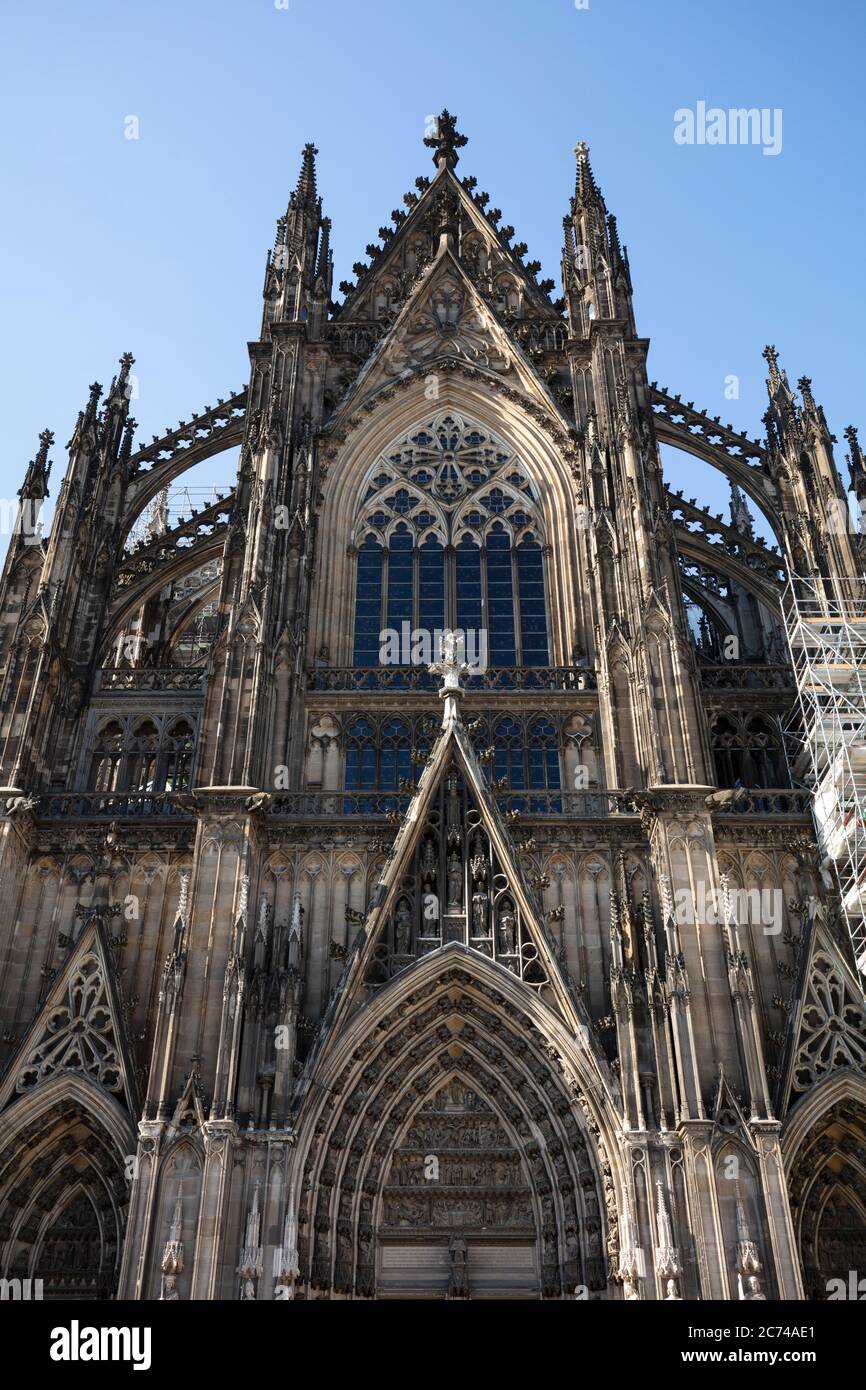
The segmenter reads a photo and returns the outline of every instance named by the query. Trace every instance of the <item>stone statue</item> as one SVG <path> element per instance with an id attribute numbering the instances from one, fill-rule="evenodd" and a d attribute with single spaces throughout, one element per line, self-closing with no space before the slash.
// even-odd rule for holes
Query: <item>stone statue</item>
<path id="1" fill-rule="evenodd" d="M 180 1301 L 180 1297 L 176 1287 L 176 1275 L 172 1274 L 165 1274 L 163 1277 L 163 1286 L 159 1301 Z"/>
<path id="2" fill-rule="evenodd" d="M 448 908 L 460 908 L 462 901 L 462 867 L 458 856 L 455 851 L 448 859 Z"/>
<path id="3" fill-rule="evenodd" d="M 640 1301 L 640 1297 L 637 1289 L 634 1283 L 629 1280 L 625 1280 L 624 1285 L 624 1301 Z"/>
<path id="4" fill-rule="evenodd" d="M 421 860 L 421 874 L 424 887 L 432 890 L 436 881 L 436 863 L 432 843 L 428 838 L 424 844 Z"/>
<path id="5" fill-rule="evenodd" d="M 500 910 L 498 920 L 499 950 L 501 954 L 516 954 L 517 940 L 516 919 L 510 903 L 506 902 Z"/>
<path id="6" fill-rule="evenodd" d="M 411 926 L 411 911 L 405 899 L 401 899 L 395 914 L 395 951 L 397 955 L 408 955 L 410 950 Z"/>
<path id="7" fill-rule="evenodd" d="M 448 1251 L 450 1267 L 450 1272 L 446 1295 L 447 1299 L 468 1299 L 470 1295 L 468 1279 L 467 1264 L 468 1253 L 465 1238 L 459 1235 L 454 1235 L 450 1238 Z"/>
<path id="8" fill-rule="evenodd" d="M 473 895 L 472 902 L 472 911 L 473 933 L 476 936 L 484 936 L 486 933 L 486 894 L 482 892 L 477 892 Z"/>
<path id="9" fill-rule="evenodd" d="M 667 1280 L 665 1287 L 665 1301 L 682 1301 L 678 1291 L 676 1281 L 671 1278 Z"/>
<path id="10" fill-rule="evenodd" d="M 259 912 L 256 927 L 256 940 L 266 947 L 268 943 L 271 919 L 271 908 L 266 893 L 262 892 L 260 896 Z"/>
<path id="11" fill-rule="evenodd" d="M 759 1279 L 753 1275 L 747 1279 L 747 1287 L 746 1298 L 750 1301 L 766 1301 L 766 1296 L 762 1291 Z"/>

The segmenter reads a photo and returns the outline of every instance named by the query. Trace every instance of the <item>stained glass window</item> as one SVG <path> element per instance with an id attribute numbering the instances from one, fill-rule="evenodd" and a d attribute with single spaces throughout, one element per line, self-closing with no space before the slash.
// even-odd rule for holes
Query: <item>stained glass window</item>
<path id="1" fill-rule="evenodd" d="M 362 507 L 355 534 L 358 543 L 354 643 L 354 666 L 377 666 L 385 629 L 401 635 L 404 623 L 431 633 L 448 626 L 466 631 L 468 652 L 483 655 L 480 633 L 486 633 L 488 666 L 546 666 L 550 658 L 540 508 L 535 491 L 519 460 L 501 440 L 449 413 L 416 430 L 375 462 L 361 490 Z M 400 649 L 401 663 L 412 659 L 406 643 Z"/>

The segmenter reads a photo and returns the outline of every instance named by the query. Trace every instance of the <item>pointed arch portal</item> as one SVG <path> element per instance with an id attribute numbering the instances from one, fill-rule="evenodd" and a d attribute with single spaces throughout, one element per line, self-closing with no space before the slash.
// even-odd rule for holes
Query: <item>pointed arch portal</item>
<path id="1" fill-rule="evenodd" d="M 314 1136 L 303 1160 L 299 1222 L 301 1277 L 312 1289 L 361 1298 L 454 1296 L 454 1244 L 466 1244 L 469 1297 L 569 1297 L 577 1285 L 603 1290 L 607 1276 L 606 1252 L 616 1242 L 616 1207 L 611 1170 L 584 1092 L 549 1035 L 518 1001 L 524 986 L 499 980 L 500 969 L 455 942 L 393 982 L 350 1030 L 353 1041 L 335 1076 L 312 1076 L 304 1108 L 319 1113 L 301 1126 Z"/>

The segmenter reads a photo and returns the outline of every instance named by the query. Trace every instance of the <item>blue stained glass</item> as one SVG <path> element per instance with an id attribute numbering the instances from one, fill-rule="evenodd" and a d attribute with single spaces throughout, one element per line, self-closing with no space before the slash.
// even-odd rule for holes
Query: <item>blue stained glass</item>
<path id="1" fill-rule="evenodd" d="M 389 548 L 387 615 L 386 626 L 400 634 L 402 622 L 408 622 L 411 630 L 413 615 L 413 536 L 402 523 L 391 536 Z"/>
<path id="2" fill-rule="evenodd" d="M 406 489 L 400 489 L 397 493 L 385 499 L 385 504 L 389 506 L 393 511 L 404 515 L 410 511 L 417 499 L 411 496 Z"/>
<path id="3" fill-rule="evenodd" d="M 487 535 L 487 576 L 490 662 L 493 666 L 512 666 L 516 664 L 516 643 L 510 545 L 508 535 L 498 523 Z"/>
<path id="4" fill-rule="evenodd" d="M 524 665 L 548 665 L 549 659 L 544 591 L 543 560 L 541 548 L 533 538 L 527 537 L 517 549 L 517 556 L 521 629 L 522 659 Z"/>
<path id="5" fill-rule="evenodd" d="M 483 625 L 481 585 L 481 551 L 469 536 L 464 536 L 456 549 L 456 626 L 464 631 L 479 631 Z"/>
<path id="6" fill-rule="evenodd" d="M 515 458 L 478 429 L 466 430 L 451 416 L 419 431 L 389 458 L 403 478 L 425 488 L 434 487 L 446 506 L 468 490 L 478 490 L 478 500 L 465 522 L 480 534 L 489 525 L 481 550 L 466 536 L 453 552 L 444 550 L 441 539 L 429 530 L 437 522 L 432 510 L 419 506 L 415 492 L 380 468 L 367 487 L 366 501 L 377 509 L 366 521 L 383 533 L 397 512 L 404 518 L 387 544 L 387 556 L 380 548 L 381 536 L 365 541 L 358 559 L 354 644 L 355 665 L 377 665 L 382 627 L 400 630 L 404 623 L 430 630 L 452 626 L 474 631 L 487 628 L 489 665 L 541 667 L 550 663 L 542 551 L 531 531 L 513 554 L 510 534 L 495 517 L 507 513 L 517 528 L 533 526 L 532 487 Z M 524 763 L 526 780 L 542 776 L 539 763 Z M 515 506 L 513 496 L 503 489 L 503 480 L 521 492 L 524 502 Z M 424 532 L 428 533 L 423 546 L 414 550 Z M 387 564 L 387 584 L 383 587 L 383 564 Z M 498 478 L 490 475 L 505 464 Z"/>
<path id="7" fill-rule="evenodd" d="M 373 537 L 368 536 L 359 550 L 358 558 L 355 619 L 354 666 L 373 666 L 378 664 L 379 656 L 381 623 L 383 550 Z"/>
<path id="8" fill-rule="evenodd" d="M 441 545 L 434 537 L 428 537 L 419 550 L 419 626 L 432 633 L 437 629 L 445 629 L 445 592 L 444 553 Z"/>

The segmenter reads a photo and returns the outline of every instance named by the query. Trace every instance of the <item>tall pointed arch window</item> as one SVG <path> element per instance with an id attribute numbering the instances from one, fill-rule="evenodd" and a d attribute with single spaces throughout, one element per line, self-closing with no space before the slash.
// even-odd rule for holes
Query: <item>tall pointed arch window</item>
<path id="1" fill-rule="evenodd" d="M 457 628 L 475 636 L 475 653 L 486 633 L 488 664 L 496 667 L 545 666 L 550 659 L 543 528 L 538 496 L 522 464 L 503 440 L 451 413 L 437 417 L 379 457 L 365 480 L 355 532 L 357 555 L 353 665 L 362 667 L 379 665 L 384 633 Z M 401 665 L 412 659 L 405 645 L 401 649 Z"/>

